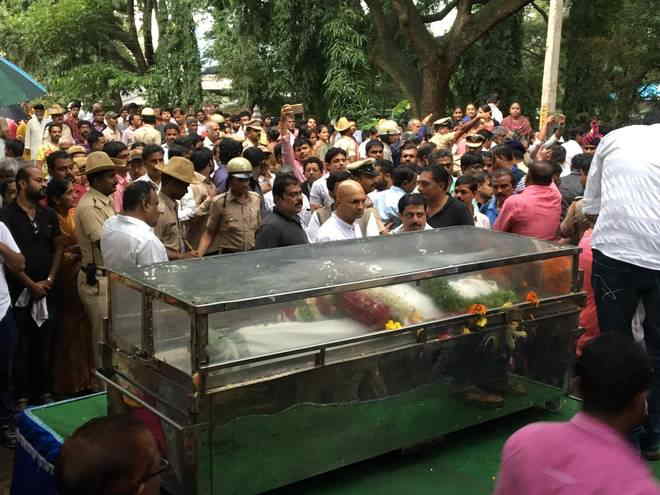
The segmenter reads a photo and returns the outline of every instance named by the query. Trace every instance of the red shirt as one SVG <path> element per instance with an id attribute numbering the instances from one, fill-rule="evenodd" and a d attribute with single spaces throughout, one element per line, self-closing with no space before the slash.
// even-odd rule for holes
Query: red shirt
<path id="1" fill-rule="evenodd" d="M 561 207 L 561 194 L 553 182 L 550 186 L 528 185 L 521 193 L 513 195 L 506 199 L 492 229 L 499 231 L 508 232 L 550 241 L 557 239 L 560 225 Z"/>

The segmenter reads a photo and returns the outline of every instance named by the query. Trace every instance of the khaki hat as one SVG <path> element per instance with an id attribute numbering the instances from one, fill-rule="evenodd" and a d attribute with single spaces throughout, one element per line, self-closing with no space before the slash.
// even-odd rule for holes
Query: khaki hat
<path id="1" fill-rule="evenodd" d="M 86 168 L 86 162 L 87 158 L 86 156 L 84 157 L 77 157 L 73 158 L 73 162 L 78 166 L 79 172 L 80 174 L 84 174 L 84 172 Z"/>
<path id="2" fill-rule="evenodd" d="M 400 134 L 401 131 L 397 124 L 392 120 L 383 120 L 378 123 L 377 127 L 377 131 L 379 135 L 393 135 Z"/>
<path id="3" fill-rule="evenodd" d="M 211 120 L 219 124 L 223 124 L 225 121 L 224 117 L 220 114 L 215 113 L 210 116 L 210 120 Z"/>
<path id="4" fill-rule="evenodd" d="M 176 179 L 189 184 L 197 184 L 201 182 L 195 177 L 194 166 L 192 162 L 185 157 L 171 157 L 165 165 L 157 165 L 156 168 L 162 172 Z"/>
<path id="5" fill-rule="evenodd" d="M 118 167 L 126 167 L 127 165 L 127 160 L 124 159 L 114 158 L 115 157 L 111 158 L 112 162 Z"/>
<path id="6" fill-rule="evenodd" d="M 342 132 L 348 129 L 352 126 L 355 125 L 355 122 L 350 121 L 345 117 L 341 117 L 336 123 L 334 127 L 336 131 L 341 132 Z"/>
<path id="7" fill-rule="evenodd" d="M 68 149 L 68 153 L 71 155 L 81 153 L 87 154 L 87 153 L 84 147 L 80 145 L 73 145 Z M 85 158 L 87 157 L 82 157 Z"/>
<path id="8" fill-rule="evenodd" d="M 247 128 L 259 131 L 263 130 L 261 126 L 261 121 L 256 119 L 252 120 L 246 124 L 246 130 Z"/>
<path id="9" fill-rule="evenodd" d="M 142 161 L 143 157 L 142 156 L 142 151 L 135 149 L 130 151 L 128 162 L 130 163 L 131 162 L 139 160 Z"/>
<path id="10" fill-rule="evenodd" d="M 452 120 L 450 117 L 447 117 L 436 120 L 433 123 L 434 128 L 436 126 L 451 127 Z"/>
<path id="11" fill-rule="evenodd" d="M 375 159 L 371 158 L 367 158 L 367 159 L 356 161 L 349 164 L 347 168 L 352 174 L 357 175 L 367 175 L 375 177 L 381 175 L 374 167 Z"/>
<path id="12" fill-rule="evenodd" d="M 141 112 L 141 116 L 155 116 L 155 112 L 154 112 L 153 108 L 148 107 L 144 107 Z"/>
<path id="13" fill-rule="evenodd" d="M 84 170 L 80 172 L 83 176 L 110 170 L 115 170 L 122 167 L 114 163 L 110 157 L 105 152 L 97 151 L 89 154 L 86 158 Z"/>
<path id="14" fill-rule="evenodd" d="M 235 177 L 241 179 L 250 179 L 253 169 L 250 161 L 245 158 L 241 157 L 235 157 L 228 162 L 227 167 L 227 171 L 230 176 Z"/>
<path id="15" fill-rule="evenodd" d="M 65 110 L 59 105 L 57 104 L 53 104 L 48 110 L 48 114 L 52 116 L 53 115 L 57 115 L 64 114 Z"/>

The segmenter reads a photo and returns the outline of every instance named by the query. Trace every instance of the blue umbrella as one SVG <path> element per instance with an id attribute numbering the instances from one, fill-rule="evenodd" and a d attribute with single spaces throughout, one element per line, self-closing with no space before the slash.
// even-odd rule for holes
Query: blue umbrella
<path id="1" fill-rule="evenodd" d="M 4 58 L 0 57 L 0 106 L 19 104 L 45 94 L 47 90 L 21 69 Z"/>

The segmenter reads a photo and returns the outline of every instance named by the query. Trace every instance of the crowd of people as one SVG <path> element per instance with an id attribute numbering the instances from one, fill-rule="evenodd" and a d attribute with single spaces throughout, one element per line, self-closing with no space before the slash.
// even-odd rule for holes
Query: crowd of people
<path id="1" fill-rule="evenodd" d="M 278 116 L 263 118 L 258 109 L 227 115 L 208 103 L 198 110 L 126 106 L 117 114 L 96 103 L 87 114 L 76 101 L 67 106 L 25 105 L 30 118 L 19 123 L 0 118 L 0 250 L 7 277 L 0 277 L 0 347 L 2 354 L 0 421 L 4 443 L 12 443 L 11 417 L 15 410 L 96 389 L 92 370 L 100 366 L 99 344 L 107 308 L 107 269 L 116 270 L 166 261 L 284 246 L 389 235 L 455 226 L 471 226 L 581 246 L 588 301 L 580 320 L 586 330 L 577 351 L 602 330 L 645 334 L 647 348 L 655 360 L 660 353 L 660 244 L 660 221 L 656 208 L 660 192 L 658 163 L 651 146 L 658 134 L 657 113 L 651 113 L 646 126 L 632 126 L 604 133 L 595 119 L 588 125 L 568 126 L 565 115 L 552 114 L 537 133 L 515 101 L 504 118 L 495 95 L 484 104 L 454 109 L 450 117 L 415 119 L 402 123 L 386 119 L 363 131 L 346 115 L 326 124 L 304 115 L 302 105 L 285 105 Z M 660 458 L 660 400 L 660 379 L 652 385 L 650 437 L 642 450 Z"/>

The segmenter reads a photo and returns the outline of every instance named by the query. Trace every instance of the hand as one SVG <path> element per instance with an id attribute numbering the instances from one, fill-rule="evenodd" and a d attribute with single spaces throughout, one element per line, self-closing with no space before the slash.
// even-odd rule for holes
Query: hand
<path id="1" fill-rule="evenodd" d="M 433 115 L 433 113 L 430 113 L 424 118 L 422 122 L 424 125 L 428 124 L 428 123 L 431 119 Z"/>
<path id="2" fill-rule="evenodd" d="M 551 149 L 547 148 L 543 148 L 537 153 L 537 158 L 542 161 L 548 161 L 552 158 L 552 153 Z"/>
<path id="3" fill-rule="evenodd" d="M 34 297 L 38 299 L 46 297 L 50 288 L 50 282 L 46 281 L 41 281 L 39 282 L 33 283 L 30 289 Z"/>
<path id="4" fill-rule="evenodd" d="M 194 251 L 189 251 L 182 254 L 182 259 L 188 259 L 195 258 L 199 258 L 200 256 L 199 252 L 196 250 L 192 250 Z"/>
<path id="5" fill-rule="evenodd" d="M 392 222 L 391 222 L 384 224 L 383 230 L 380 231 L 380 235 L 389 235 L 391 234 L 391 230 L 394 225 Z"/>

